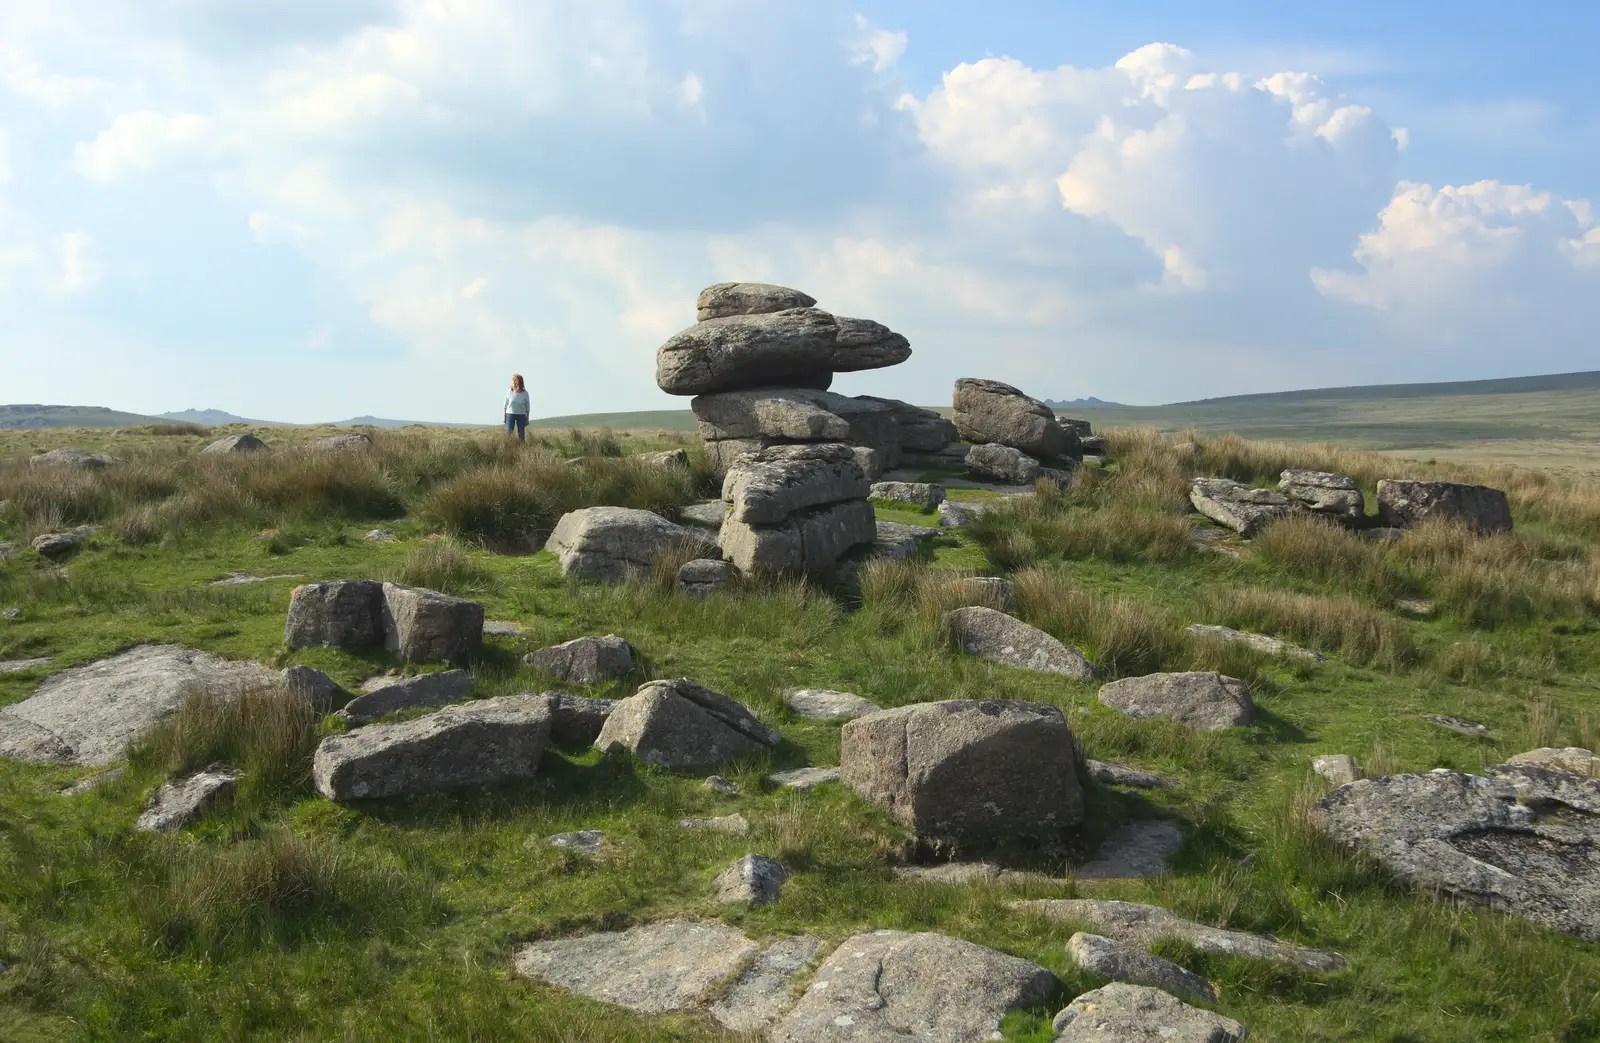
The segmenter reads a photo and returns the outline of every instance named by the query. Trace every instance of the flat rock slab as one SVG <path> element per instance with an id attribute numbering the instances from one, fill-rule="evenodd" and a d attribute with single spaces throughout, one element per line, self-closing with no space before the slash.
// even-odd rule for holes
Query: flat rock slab
<path id="1" fill-rule="evenodd" d="M 554 679 L 568 683 L 590 685 L 602 683 L 625 676 L 635 668 L 634 650 L 628 641 L 615 634 L 582 637 L 529 653 L 522 659 L 523 665 L 542 671 Z"/>
<path id="2" fill-rule="evenodd" d="M 826 1043 L 830 1041 L 944 1043 L 977 1043 L 997 1038 L 1000 1022 L 1009 1011 L 1045 1000 L 1057 986 L 1053 974 L 1038 965 L 966 941 L 938 934 L 875 930 L 848 938 L 825 960 L 798 1003 L 769 1030 L 769 1043 Z"/>
<path id="3" fill-rule="evenodd" d="M 1327 658 L 1313 651 L 1267 635 L 1241 631 L 1220 625 L 1192 624 L 1186 628 L 1187 633 L 1198 637 L 1242 644 L 1266 655 L 1312 662 L 1325 662 Z"/>
<path id="4" fill-rule="evenodd" d="M 680 508 L 679 517 L 681 522 L 715 530 L 720 529 L 727 514 L 727 504 L 719 499 Z"/>
<path id="5" fill-rule="evenodd" d="M 781 938 L 763 949 L 731 985 L 725 995 L 709 1008 L 710 1015 L 726 1029 L 736 1032 L 752 1033 L 762 1031 L 789 1006 L 792 979 L 811 964 L 821 945 L 821 939 L 802 935 Z"/>
<path id="6" fill-rule="evenodd" d="M 599 830 L 582 830 L 553 835 L 542 839 L 543 843 L 551 847 L 572 851 L 592 857 L 599 856 L 608 846 L 606 834 Z"/>
<path id="7" fill-rule="evenodd" d="M 120 765 L 93 774 L 77 781 L 65 787 L 59 791 L 59 795 L 66 796 L 77 796 L 92 792 L 121 778 L 126 772 L 126 768 Z"/>
<path id="8" fill-rule="evenodd" d="M 1248 1030 L 1238 1022 L 1206 1010 L 1190 1006 L 1161 989 L 1140 985 L 1114 983 L 1079 996 L 1058 1014 L 1052 1026 L 1057 1032 L 1055 1043 L 1238 1043 L 1248 1038 Z"/>
<path id="9" fill-rule="evenodd" d="M 4 661 L 0 661 L 0 674 L 18 673 L 47 665 L 54 661 L 54 657 L 39 657 L 27 659 Z"/>
<path id="10" fill-rule="evenodd" d="M 517 695 L 448 706 L 428 716 L 397 723 L 372 725 L 322 739 L 314 756 L 312 772 L 315 789 L 324 796 L 339 801 L 387 797 L 530 777 L 535 775 L 550 734 L 553 701 L 543 695 Z"/>
<path id="11" fill-rule="evenodd" d="M 736 796 L 741 795 L 743 791 L 739 784 L 720 775 L 712 775 L 704 779 L 701 785 L 702 790 L 728 796 Z"/>
<path id="12" fill-rule="evenodd" d="M 702 830 L 740 835 L 747 835 L 751 827 L 748 821 L 742 814 L 736 813 L 726 816 L 703 818 L 691 818 L 680 820 L 678 824 L 679 828 L 685 830 Z"/>
<path id="13" fill-rule="evenodd" d="M 1403 774 L 1360 780 L 1333 791 L 1316 804 L 1313 817 L 1319 829 L 1335 841 L 1376 858 L 1402 882 L 1428 893 L 1443 893 L 1508 912 L 1588 941 L 1600 941 L 1600 781 L 1525 764 L 1494 767 L 1481 777 L 1442 769 L 1420 774 Z"/>
<path id="14" fill-rule="evenodd" d="M 233 795 L 241 776 L 237 769 L 218 764 L 180 780 L 163 783 L 150 804 L 135 823 L 134 830 L 145 832 L 174 832 L 203 814 L 217 803 Z"/>
<path id="15" fill-rule="evenodd" d="M 1052 636 L 1006 613 L 982 606 L 970 606 L 945 612 L 942 623 L 963 651 L 999 665 L 1054 674 L 1076 679 L 1088 679 L 1094 676 L 1095 666 L 1077 650 L 1067 646 Z"/>
<path id="16" fill-rule="evenodd" d="M 879 712 L 882 708 L 876 704 L 855 694 L 830 690 L 802 689 L 788 692 L 783 695 L 784 702 L 794 714 L 801 717 L 823 720 L 851 720 L 872 713 Z"/>
<path id="17" fill-rule="evenodd" d="M 490 636 L 518 637 L 527 635 L 527 630 L 520 624 L 513 621 L 493 620 L 486 620 L 483 625 L 483 635 Z"/>
<path id="18" fill-rule="evenodd" d="M 375 687 L 347 702 L 341 713 L 353 723 L 374 720 L 387 714 L 401 711 L 442 706 L 466 699 L 471 694 L 473 679 L 467 671 L 456 669 L 399 679 Z"/>
<path id="19" fill-rule="evenodd" d="M 840 780 L 840 767 L 808 767 L 773 773 L 767 776 L 767 781 L 777 787 L 794 790 L 805 791 L 820 785 Z"/>
<path id="20" fill-rule="evenodd" d="M 1066 949 L 1067 956 L 1080 968 L 1110 981 L 1156 988 L 1190 1002 L 1213 1004 L 1217 1001 L 1215 990 L 1206 980 L 1175 963 L 1123 942 L 1079 931 L 1069 939 Z"/>
<path id="21" fill-rule="evenodd" d="M 736 929 L 722 924 L 671 921 L 622 931 L 531 943 L 517 950 L 513 959 L 516 972 L 586 997 L 619 1005 L 641 1014 L 659 1014 L 702 1007 L 720 983 L 741 970 L 759 947 Z"/>
<path id="22" fill-rule="evenodd" d="M 1010 903 L 1011 909 L 1038 914 L 1056 920 L 1087 925 L 1097 934 L 1146 947 L 1163 938 L 1178 939 L 1205 953 L 1222 956 L 1262 959 L 1322 972 L 1337 970 L 1347 965 L 1345 958 L 1333 953 L 1299 946 L 1255 934 L 1212 927 L 1186 920 L 1163 908 L 1128 902 L 1093 899 L 1046 899 Z"/>
<path id="23" fill-rule="evenodd" d="M 768 314 L 793 308 L 809 308 L 817 303 L 814 298 L 798 290 L 773 284 L 744 282 L 725 282 L 712 285 L 702 290 L 697 299 L 697 321 L 747 314 Z"/>
<path id="24" fill-rule="evenodd" d="M 1074 876 L 1081 880 L 1137 879 L 1158 876 L 1167 871 L 1167 858 L 1182 848 L 1182 832 L 1171 822 L 1152 820 L 1126 823 L 1116 829 L 1102 844 L 1095 858 L 1078 868 Z"/>
<path id="25" fill-rule="evenodd" d="M 1052 878 L 1046 874 L 1006 869 L 992 863 L 980 862 L 951 862 L 937 865 L 896 867 L 892 872 L 897 881 L 947 885 L 993 884 L 1004 885 L 1030 883 L 1034 884 L 1045 883 L 1067 884 L 1067 880 Z"/>
<path id="26" fill-rule="evenodd" d="M 1165 789 L 1177 787 L 1180 780 L 1172 777 L 1113 762 L 1106 762 L 1090 759 L 1086 763 L 1090 775 L 1098 781 L 1106 784 L 1151 789 Z"/>
<path id="27" fill-rule="evenodd" d="M 1213 731 L 1249 724 L 1253 716 L 1253 704 L 1247 686 L 1238 679 L 1210 672 L 1191 671 L 1130 677 L 1111 682 L 1101 687 L 1097 698 L 1104 705 L 1133 718 L 1172 720 L 1198 731 Z"/>
<path id="28" fill-rule="evenodd" d="M 235 572 L 222 579 L 211 582 L 211 586 L 229 586 L 244 585 L 281 580 L 304 578 L 304 574 L 280 574 L 268 576 L 253 576 L 246 573 Z"/>
<path id="29" fill-rule="evenodd" d="M 897 365 L 912 353 L 906 338 L 871 320 L 838 317 L 812 306 L 762 314 L 733 315 L 705 320 L 674 335 L 656 351 L 657 386 L 671 395 L 699 395 L 736 389 L 805 384 L 819 374 L 865 370 Z"/>
<path id="30" fill-rule="evenodd" d="M 246 686 L 276 684 L 280 674 L 253 662 L 225 660 L 205 653 L 177 647 L 146 645 L 47 677 L 29 698 L 0 709 L 0 755 L 30 761 L 74 763 L 85 766 L 102 766 L 122 758 L 128 745 L 180 707 L 186 692 L 226 695 Z"/>
<path id="31" fill-rule="evenodd" d="M 1487 737 L 1491 735 L 1491 730 L 1487 726 L 1451 715 L 1435 714 L 1419 715 L 1419 719 L 1424 720 L 1437 726 L 1465 735 L 1477 737 Z"/>

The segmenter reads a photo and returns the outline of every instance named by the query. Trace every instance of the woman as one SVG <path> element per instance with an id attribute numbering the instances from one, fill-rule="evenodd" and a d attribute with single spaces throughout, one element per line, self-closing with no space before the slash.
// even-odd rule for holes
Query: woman
<path id="1" fill-rule="evenodd" d="M 510 392 L 505 400 L 504 419 L 507 435 L 515 433 L 519 440 L 525 440 L 525 434 L 530 408 L 530 399 L 521 374 L 513 374 Z"/>

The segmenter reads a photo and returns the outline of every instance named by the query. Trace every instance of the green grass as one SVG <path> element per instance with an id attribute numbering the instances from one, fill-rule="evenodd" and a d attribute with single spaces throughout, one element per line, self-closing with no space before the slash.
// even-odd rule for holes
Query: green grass
<path id="1" fill-rule="evenodd" d="M 687 676 L 742 700 L 785 735 L 771 756 L 723 768 L 747 796 L 707 794 L 699 779 L 580 749 L 553 749 L 536 780 L 341 808 L 312 794 L 304 768 L 316 730 L 262 702 L 234 717 L 187 711 L 137 750 L 128 775 L 84 797 L 56 794 L 87 770 L 0 761 L 0 1039 L 479 1039 L 693 1041 L 728 1039 L 697 1017 L 646 1019 L 514 978 L 508 958 L 519 941 L 675 916 L 724 918 L 755 937 L 804 930 L 834 941 L 872 927 L 944 931 L 1040 962 L 1062 978 L 1061 1001 L 1098 983 L 1070 967 L 1062 951 L 1073 927 L 1007 911 L 1012 898 L 1089 895 L 1155 902 L 1187 915 L 1345 952 L 1351 967 L 1326 977 L 1163 949 L 1219 985 L 1222 1009 L 1262 1039 L 1368 1041 L 1600 1039 L 1600 949 L 1513 919 L 1403 891 L 1372 866 L 1324 846 L 1306 826 L 1313 755 L 1350 752 L 1368 772 L 1484 767 L 1535 745 L 1593 744 L 1600 687 L 1600 612 L 1580 595 L 1593 550 L 1579 492 L 1525 492 L 1517 502 L 1519 535 L 1473 566 L 1573 582 L 1572 598 L 1512 599 L 1486 615 L 1451 600 L 1452 569 L 1475 553 L 1444 535 L 1389 549 L 1377 564 L 1346 546 L 1319 557 L 1291 538 L 1230 554 L 1167 553 L 1159 543 L 1070 538 L 1110 510 L 1147 533 L 1184 519 L 1155 439 L 1119 435 L 1113 469 L 1087 488 L 1040 501 L 971 537 L 942 537 L 928 561 L 874 572 L 857 599 L 800 585 L 752 586 L 700 602 L 682 601 L 654 582 L 605 589 L 568 582 L 547 553 L 511 557 L 429 536 L 437 526 L 418 513 L 300 510 L 186 526 L 157 540 L 131 542 L 107 529 L 57 578 L 27 552 L 0 567 L 0 607 L 20 606 L 21 618 L 0 623 L 0 659 L 53 655 L 50 667 L 0 678 L 0 705 L 25 698 L 42 675 L 148 640 L 326 670 L 347 687 L 394 665 L 384 656 L 282 648 L 283 613 L 296 578 L 233 588 L 208 585 L 229 572 L 423 580 L 465 593 L 530 631 L 524 638 L 491 637 L 471 667 L 480 697 L 550 686 L 519 663 L 522 652 L 584 634 L 621 633 L 638 649 L 644 677 Z M 1131 794 L 1090 786 L 1086 849 L 1128 816 L 1171 815 L 1188 839 L 1169 876 L 1154 881 L 996 888 L 897 884 L 889 869 L 913 847 L 903 831 L 838 785 L 796 795 L 763 787 L 769 769 L 838 762 L 839 726 L 793 718 L 778 695 L 796 686 L 853 690 L 889 707 L 949 697 L 1027 699 L 1061 706 L 1088 754 L 1180 776 L 1177 790 Z M 1261 714 L 1252 726 L 1208 735 L 1113 714 L 1095 701 L 1096 684 L 991 667 L 950 650 L 936 625 L 956 569 L 1013 576 L 1021 616 L 1081 647 L 1111 675 L 1210 667 L 1250 680 Z M 247 772 L 237 800 L 175 837 L 133 834 L 131 823 L 167 771 L 230 758 Z M 732 915 L 709 904 L 710 877 L 746 850 L 784 858 L 795 872 L 779 904 Z M 406 510 L 490 455 L 441 433 L 431 454 L 386 453 L 381 473 Z M 1273 630 L 1331 653 L 1331 662 L 1311 668 L 1191 642 L 1182 632 L 1189 622 L 1228 622 Z M 596 864 L 537 845 L 537 838 L 582 827 L 607 830 L 617 853 Z M 1235 474 L 1269 469 L 1286 450 L 1222 445 L 1206 466 Z M 754 827 L 744 838 L 679 832 L 676 819 L 741 811 Z M 1489 724 L 1494 738 L 1461 737 L 1416 719 L 1445 712 Z M 1009 1018 L 1008 1040 L 1048 1040 L 1048 1009 Z M 1436 616 L 1416 620 L 1392 609 L 1394 594 L 1439 598 Z M 997 561 L 992 548 L 1026 536 L 1031 554 L 1023 568 Z M 360 535 L 380 522 L 402 539 L 368 544 Z M 885 507 L 879 516 L 918 525 L 929 516 Z M 585 693 L 624 697 L 634 682 L 617 682 Z M 8 513 L 0 539 L 19 537 L 22 521 Z"/>

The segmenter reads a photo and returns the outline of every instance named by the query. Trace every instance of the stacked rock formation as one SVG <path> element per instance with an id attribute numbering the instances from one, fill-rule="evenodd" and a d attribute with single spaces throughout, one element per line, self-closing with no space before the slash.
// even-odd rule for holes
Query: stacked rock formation
<path id="1" fill-rule="evenodd" d="M 730 507 L 719 534 L 721 554 L 742 571 L 821 572 L 830 569 L 853 549 L 874 543 L 877 533 L 874 512 L 867 499 L 871 486 L 848 445 L 840 443 L 771 446 L 737 459 L 724 478 L 723 497 Z"/>
<path id="2" fill-rule="evenodd" d="M 1006 383 L 978 378 L 963 378 L 956 381 L 953 398 L 953 423 L 963 441 L 973 444 L 964 461 L 968 471 L 981 478 L 1025 484 L 1042 475 L 1064 482 L 1084 454 L 1077 422 L 1061 423 L 1047 404 Z M 1046 466 L 1041 462 L 1053 462 L 1056 466 Z"/>
<path id="3" fill-rule="evenodd" d="M 838 317 L 818 308 L 811 296 L 785 287 L 756 283 L 722 283 L 703 290 L 697 303 L 697 324 L 671 337 L 657 352 L 657 383 L 667 393 L 689 396 L 710 458 L 724 470 L 742 455 L 776 445 L 836 442 L 853 447 L 857 465 L 871 478 L 900 465 L 904 453 L 935 454 L 956 438 L 955 427 L 934 412 L 891 399 L 841 396 L 828 391 L 835 373 L 882 368 L 903 363 L 912 353 L 907 339 L 875 321 Z"/>

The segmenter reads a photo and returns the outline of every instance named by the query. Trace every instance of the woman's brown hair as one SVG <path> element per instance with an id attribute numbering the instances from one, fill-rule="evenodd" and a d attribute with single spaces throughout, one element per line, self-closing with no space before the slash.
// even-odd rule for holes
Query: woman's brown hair
<path id="1" fill-rule="evenodd" d="M 512 391 L 524 391 L 526 390 L 522 374 L 512 374 Z"/>

